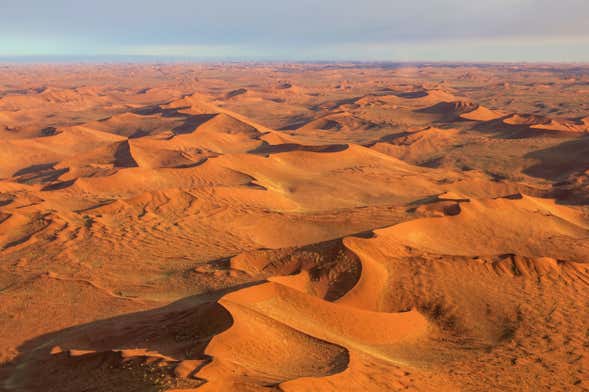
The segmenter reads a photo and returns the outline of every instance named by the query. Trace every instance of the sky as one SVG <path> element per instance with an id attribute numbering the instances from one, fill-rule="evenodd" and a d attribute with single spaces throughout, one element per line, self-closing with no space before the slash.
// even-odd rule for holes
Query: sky
<path id="1" fill-rule="evenodd" d="M 56 58 L 89 59 L 146 58 L 187 60 L 310 61 L 408 61 L 589 62 L 589 0 L 282 0 L 0 0 L 0 58 Z"/>

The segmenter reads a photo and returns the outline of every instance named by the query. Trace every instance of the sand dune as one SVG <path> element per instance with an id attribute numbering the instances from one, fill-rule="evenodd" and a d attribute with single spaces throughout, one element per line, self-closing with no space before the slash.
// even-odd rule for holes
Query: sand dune
<path id="1" fill-rule="evenodd" d="M 515 254 L 533 257 L 549 256 L 555 258 L 561 257 L 570 261 L 586 262 L 589 246 L 585 240 L 589 228 L 587 220 L 576 211 L 557 205 L 553 202 L 521 195 L 513 197 L 494 199 L 484 201 L 472 200 L 460 204 L 460 213 L 456 216 L 437 218 L 429 218 L 405 223 L 390 229 L 385 229 L 382 233 L 388 237 L 399 238 L 400 242 L 435 253 L 455 255 L 471 255 Z"/>
<path id="2" fill-rule="evenodd" d="M 430 107 L 421 110 L 421 112 L 426 113 L 439 114 L 443 114 L 451 116 L 458 115 L 471 112 L 477 109 L 477 105 L 471 102 L 465 101 L 452 101 L 450 102 L 442 101 Z"/>
<path id="3" fill-rule="evenodd" d="M 567 132 L 582 132 L 587 131 L 583 125 L 569 121 L 563 121 L 552 119 L 547 117 L 531 115 L 525 115 L 515 114 L 503 120 L 504 123 L 512 125 L 525 125 L 531 128 L 548 131 Z"/>
<path id="4" fill-rule="evenodd" d="M 420 90 L 405 92 L 397 94 L 398 97 L 405 99 L 413 99 L 418 100 L 422 103 L 431 102 L 452 102 L 456 100 L 456 96 L 449 92 L 443 90 L 437 89 L 423 89 Z"/>
<path id="5" fill-rule="evenodd" d="M 105 119 L 88 123 L 88 126 L 98 130 L 132 138 L 150 135 L 167 131 L 181 126 L 182 122 L 182 118 L 165 117 L 160 115 L 142 115 L 130 112 L 126 112 L 109 117 Z"/>
<path id="6" fill-rule="evenodd" d="M 185 391 L 581 391 L 588 388 L 587 344 L 589 285 L 589 157 L 585 84 L 589 74 L 584 66 L 507 65 L 431 64 L 167 64 L 5 65 L 0 76 L 0 391 Z"/>
<path id="7" fill-rule="evenodd" d="M 444 147 L 456 143 L 459 138 L 459 131 L 455 129 L 441 129 L 433 127 L 428 128 L 397 137 L 388 142 L 379 142 L 370 147 L 373 149 L 395 157 L 407 162 L 411 162 L 417 164 L 430 161 L 435 158 L 442 152 Z"/>
<path id="8" fill-rule="evenodd" d="M 310 122 L 304 125 L 300 130 L 311 130 L 313 129 L 327 131 L 365 131 L 379 126 L 378 125 L 354 116 L 353 114 L 346 112 L 332 114 Z"/>
<path id="9" fill-rule="evenodd" d="M 234 322 L 233 326 L 227 331 L 212 340 L 205 352 L 215 358 L 212 363 L 199 372 L 199 376 L 206 378 L 230 378 L 218 376 L 227 365 L 223 363 L 223 358 L 228 357 L 237 363 L 248 363 L 248 367 L 257 364 L 251 362 L 250 358 L 262 358 L 269 362 L 261 368 L 266 369 L 271 362 L 275 370 L 292 372 L 296 369 L 296 352 L 301 350 L 303 364 L 312 365 L 314 372 L 302 369 L 293 374 L 276 375 L 274 379 L 256 379 L 255 368 L 246 370 L 249 378 L 261 383 L 269 383 L 282 382 L 302 377 L 317 377 L 326 376 L 343 370 L 347 364 L 349 354 L 342 348 L 337 350 L 318 347 L 319 352 L 313 353 L 314 348 L 296 344 L 296 351 L 290 350 L 294 355 L 283 366 L 287 369 L 283 370 L 277 361 L 284 357 L 272 358 L 265 351 L 272 340 L 284 340 L 295 343 L 299 332 L 311 336 L 317 336 L 320 340 L 313 344 L 318 345 L 321 340 L 335 342 L 355 350 L 373 352 L 381 344 L 399 344 L 405 341 L 411 342 L 427 332 L 428 326 L 426 320 L 416 312 L 397 314 L 381 314 L 357 310 L 353 311 L 315 299 L 276 283 L 269 283 L 231 294 L 221 299 L 220 303 L 231 312 Z M 274 321 L 293 330 L 282 332 L 278 337 L 269 337 L 258 350 L 255 342 L 259 342 L 255 335 L 260 329 L 272 330 Z M 226 344 L 233 350 L 241 350 L 232 343 L 236 341 L 243 342 L 246 358 L 240 359 L 240 352 L 226 351 Z M 254 322 L 261 312 L 270 319 L 262 326 L 256 326 Z M 319 370 L 321 361 L 327 355 L 327 362 L 339 367 Z M 205 389 L 219 387 L 210 383 Z M 360 325 L 354 320 L 362 320 L 366 325 Z M 267 371 L 262 371 L 263 377 L 268 377 Z M 279 344 L 281 352 L 285 347 Z"/>
<path id="10" fill-rule="evenodd" d="M 502 113 L 489 109 L 483 106 L 478 105 L 477 108 L 469 112 L 463 113 L 459 117 L 469 120 L 476 121 L 489 121 L 497 119 L 503 117 Z"/>

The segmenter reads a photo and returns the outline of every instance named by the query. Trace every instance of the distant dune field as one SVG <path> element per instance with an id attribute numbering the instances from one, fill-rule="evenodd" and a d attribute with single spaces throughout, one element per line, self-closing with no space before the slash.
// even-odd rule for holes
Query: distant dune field
<path id="1" fill-rule="evenodd" d="M 0 75 L 0 391 L 176 391 L 589 391 L 589 67 L 546 65 L 459 65 L 275 64 L 68 65 L 4 66 Z"/>

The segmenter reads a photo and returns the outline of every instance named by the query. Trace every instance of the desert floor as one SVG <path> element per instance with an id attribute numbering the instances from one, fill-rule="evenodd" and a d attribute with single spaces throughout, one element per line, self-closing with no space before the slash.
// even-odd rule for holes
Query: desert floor
<path id="1" fill-rule="evenodd" d="M 542 65 L 252 64 L 220 64 L 0 65 L 0 391 L 93 391 L 589 391 L 589 66 Z"/>

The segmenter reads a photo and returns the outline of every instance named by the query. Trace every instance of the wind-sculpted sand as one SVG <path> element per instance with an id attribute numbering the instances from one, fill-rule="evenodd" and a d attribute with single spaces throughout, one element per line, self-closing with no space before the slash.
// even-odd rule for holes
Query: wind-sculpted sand
<path id="1" fill-rule="evenodd" d="M 0 82 L 0 391 L 438 391 L 589 391 L 589 120 L 589 68 L 578 66 L 331 64 L 228 64 L 122 65 L 2 66 Z"/>

